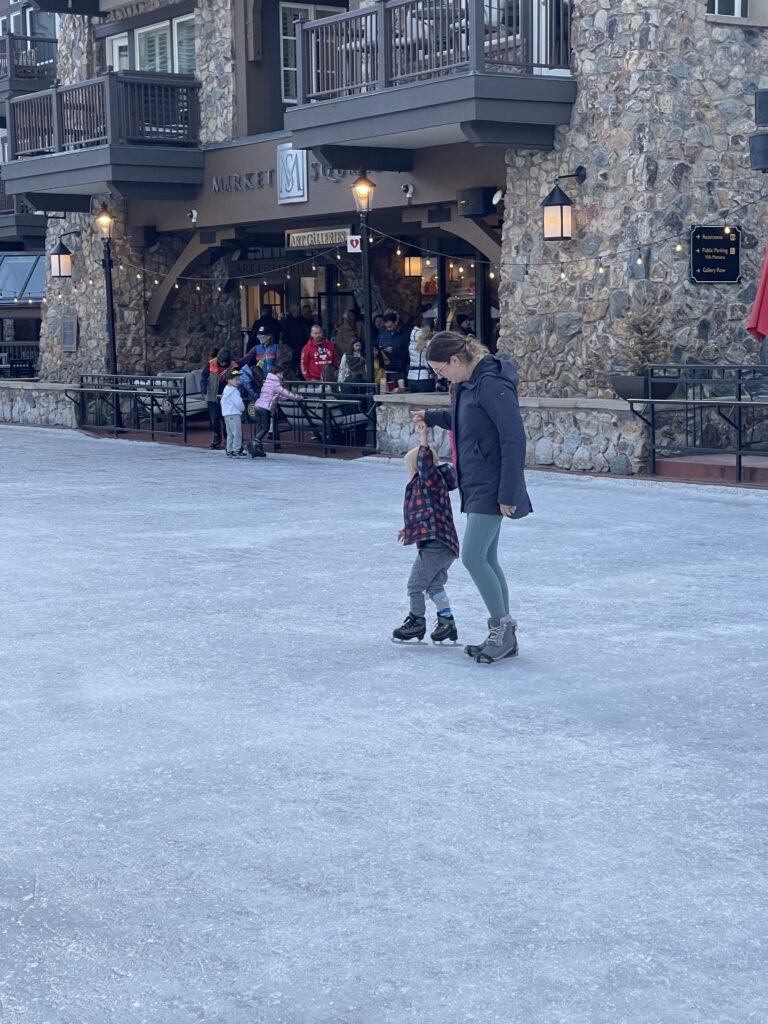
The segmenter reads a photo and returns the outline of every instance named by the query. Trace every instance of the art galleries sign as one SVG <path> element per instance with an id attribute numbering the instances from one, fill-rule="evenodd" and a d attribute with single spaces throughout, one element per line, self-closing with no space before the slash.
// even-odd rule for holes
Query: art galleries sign
<path id="1" fill-rule="evenodd" d="M 306 230 L 288 230 L 285 234 L 285 248 L 290 249 L 309 249 L 323 247 L 330 247 L 339 245 L 346 246 L 350 233 L 349 228 L 330 228 L 328 229 Z"/>

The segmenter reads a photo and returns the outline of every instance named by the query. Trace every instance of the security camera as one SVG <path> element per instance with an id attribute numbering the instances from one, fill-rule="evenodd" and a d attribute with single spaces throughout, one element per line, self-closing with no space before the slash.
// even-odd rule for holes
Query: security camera
<path id="1" fill-rule="evenodd" d="M 192 224 L 196 224 L 198 219 L 198 211 L 195 209 L 190 209 L 187 214 L 188 219 L 190 220 Z"/>
<path id="2" fill-rule="evenodd" d="M 414 193 L 414 187 L 412 183 L 405 183 L 401 185 L 401 190 L 405 195 L 409 199 L 413 197 Z"/>

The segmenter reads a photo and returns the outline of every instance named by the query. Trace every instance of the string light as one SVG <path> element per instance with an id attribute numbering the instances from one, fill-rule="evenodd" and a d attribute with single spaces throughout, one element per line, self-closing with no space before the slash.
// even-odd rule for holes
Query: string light
<path id="1" fill-rule="evenodd" d="M 560 276 L 559 274 L 561 280 L 565 280 L 566 276 L 565 269 L 561 267 L 560 274 Z"/>
<path id="2" fill-rule="evenodd" d="M 141 274 L 137 272 L 136 274 L 136 278 L 137 280 L 141 279 Z"/>
<path id="3" fill-rule="evenodd" d="M 602 262 L 600 262 L 599 261 L 597 270 L 598 274 L 603 275 L 605 274 L 605 269 L 606 269 Z"/>
<path id="4" fill-rule="evenodd" d="M 341 260 L 341 256 L 340 253 L 337 252 L 336 254 L 336 258 L 337 260 Z"/>
<path id="5" fill-rule="evenodd" d="M 723 230 L 726 235 L 730 235 L 732 231 L 731 227 L 727 224 L 726 223 Z"/>
<path id="6" fill-rule="evenodd" d="M 174 285 L 174 289 L 178 291 L 180 287 L 178 282 L 177 281 Z"/>
<path id="7" fill-rule="evenodd" d="M 682 252 L 683 250 L 683 246 L 681 242 L 677 242 L 675 246 L 675 251 L 678 252 Z"/>
<path id="8" fill-rule="evenodd" d="M 154 285 L 158 286 L 160 282 L 159 281 L 156 277 L 154 280 Z"/>
<path id="9" fill-rule="evenodd" d="M 641 265 L 643 264 L 643 260 L 642 255 L 638 255 L 638 256 L 635 261 L 637 265 Z"/>
<path id="10" fill-rule="evenodd" d="M 489 274 L 489 278 L 492 280 L 496 279 L 495 278 L 495 273 L 492 269 Z"/>
<path id="11" fill-rule="evenodd" d="M 196 289 L 199 293 L 201 290 L 201 286 L 199 284 L 196 287 Z"/>
<path id="12" fill-rule="evenodd" d="M 400 246 L 398 246 L 398 248 L 396 250 L 396 254 L 397 256 L 401 256 L 402 254 L 402 250 Z"/>

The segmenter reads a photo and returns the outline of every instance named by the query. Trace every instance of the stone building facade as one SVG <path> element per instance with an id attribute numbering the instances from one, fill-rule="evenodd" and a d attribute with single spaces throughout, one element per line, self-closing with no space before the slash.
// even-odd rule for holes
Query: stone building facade
<path id="1" fill-rule="evenodd" d="M 668 0 L 644 0 L 638 3 L 580 0 L 573 4 L 573 70 L 578 82 L 578 96 L 570 126 L 558 128 L 553 152 L 509 151 L 502 271 L 502 346 L 519 364 L 523 393 L 546 396 L 613 396 L 607 377 L 631 358 L 625 326 L 627 313 L 649 303 L 665 311 L 660 335 L 667 362 L 742 363 L 756 361 L 757 347 L 744 330 L 762 265 L 768 220 L 765 179 L 749 169 L 748 135 L 754 130 L 754 91 L 768 84 L 768 29 L 742 24 L 740 19 L 708 17 L 705 3 L 682 4 Z M 689 275 L 689 235 L 691 224 L 736 224 L 742 227 L 742 281 L 738 284 L 692 284 Z M 580 164 L 588 170 L 585 184 L 562 181 L 574 205 L 574 230 L 571 242 L 542 242 L 540 203 L 553 186 L 554 176 L 572 173 Z"/>
<path id="2" fill-rule="evenodd" d="M 200 365 L 211 348 L 225 344 L 240 345 L 240 303 L 237 288 L 227 284 L 225 259 L 191 268 L 180 281 L 172 316 L 157 330 L 147 324 L 148 297 L 157 281 L 167 274 L 193 232 L 158 235 L 151 245 L 138 246 L 131 244 L 126 203 L 114 195 L 94 195 L 90 214 L 73 214 L 49 220 L 46 249 L 53 249 L 59 235 L 79 227 L 82 237 L 70 246 L 77 254 L 73 261 L 73 277 L 67 280 L 47 280 L 41 327 L 39 377 L 52 382 L 72 382 L 82 373 L 104 372 L 107 368 L 106 288 L 102 263 L 102 242 L 94 217 L 105 203 L 114 218 L 112 233 L 114 307 L 119 373 L 129 373 L 191 368 Z M 235 106 L 232 5 L 224 0 L 210 0 L 196 8 L 196 62 L 200 84 L 201 144 L 208 144 L 230 139 L 234 134 Z M 61 18 L 58 55 L 59 80 L 63 84 L 79 83 L 104 72 L 90 18 L 68 15 Z M 76 352 L 63 352 L 59 341 L 62 315 L 77 314 L 79 339 Z M 120 20 L 163 8 L 162 0 L 151 0 L 110 11 L 107 20 Z"/>

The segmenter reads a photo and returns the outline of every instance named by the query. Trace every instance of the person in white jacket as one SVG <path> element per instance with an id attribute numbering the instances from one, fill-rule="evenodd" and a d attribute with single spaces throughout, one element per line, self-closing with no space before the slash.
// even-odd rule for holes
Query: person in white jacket
<path id="1" fill-rule="evenodd" d="M 435 388 L 435 379 L 430 371 L 426 356 L 427 345 L 432 335 L 432 331 L 428 320 L 422 317 L 422 324 L 414 327 L 410 335 L 409 352 L 410 363 L 407 378 L 408 391 L 420 393 L 434 392 Z"/>
<path id="2" fill-rule="evenodd" d="M 221 410 L 226 426 L 226 453 L 228 457 L 246 457 L 246 453 L 242 449 L 242 424 L 241 417 L 245 407 L 239 388 L 240 371 L 236 369 L 230 372 L 227 382 L 221 397 Z"/>
<path id="3" fill-rule="evenodd" d="M 302 401 L 302 395 L 292 392 L 283 386 L 284 369 L 276 365 L 267 375 L 258 398 L 255 404 L 255 410 L 257 418 L 257 429 L 253 438 L 257 456 L 266 457 L 262 442 L 270 428 L 270 421 L 276 405 L 281 400 L 287 400 Z"/>

